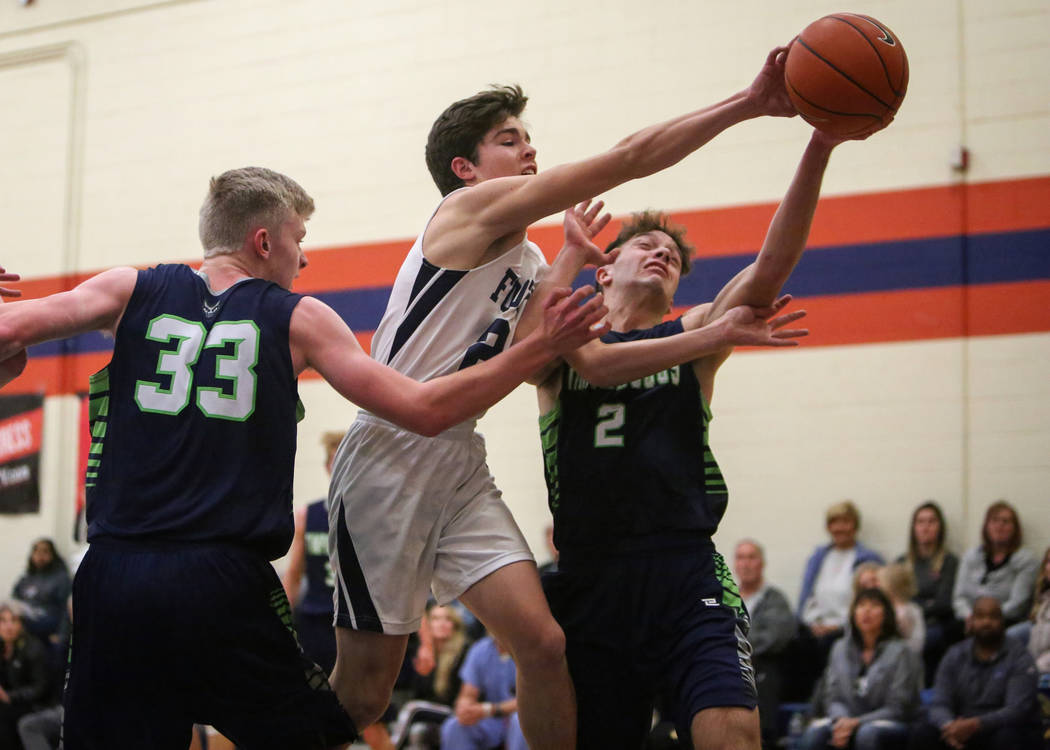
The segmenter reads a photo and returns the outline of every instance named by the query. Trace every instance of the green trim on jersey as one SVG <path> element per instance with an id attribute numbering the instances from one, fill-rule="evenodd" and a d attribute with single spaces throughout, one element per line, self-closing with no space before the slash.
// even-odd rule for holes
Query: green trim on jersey
<path id="1" fill-rule="evenodd" d="M 540 436 L 544 460 L 544 470 L 548 491 L 548 503 L 552 512 L 558 508 L 560 503 L 560 493 L 558 479 L 558 442 L 561 414 L 561 405 L 560 400 L 549 412 L 539 417 Z"/>
<path id="2" fill-rule="evenodd" d="M 94 487 L 97 481 L 108 423 L 110 392 L 110 383 L 108 366 L 89 376 L 89 395 L 88 412 L 91 440 L 87 470 L 85 474 L 85 488 Z"/>
<path id="3" fill-rule="evenodd" d="M 715 574 L 722 587 L 721 603 L 733 609 L 739 618 L 747 619 L 747 614 L 736 583 L 728 566 L 720 553 L 714 551 L 713 558 L 715 569 Z"/>

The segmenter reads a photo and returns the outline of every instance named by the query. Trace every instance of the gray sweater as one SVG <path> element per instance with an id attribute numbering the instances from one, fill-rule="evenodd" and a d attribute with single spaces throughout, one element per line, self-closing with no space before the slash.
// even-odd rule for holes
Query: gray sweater
<path id="1" fill-rule="evenodd" d="M 758 658 L 778 653 L 784 649 L 796 634 L 798 626 L 795 616 L 784 594 L 773 586 L 763 586 L 754 597 L 746 601 L 751 621 L 748 639 L 752 647 L 752 656 Z"/>
<path id="2" fill-rule="evenodd" d="M 1010 624 L 1017 622 L 1028 616 L 1039 567 L 1039 562 L 1032 552 L 1024 548 L 1017 549 L 1003 565 L 993 570 L 989 570 L 982 545 L 966 551 L 961 561 L 953 592 L 953 607 L 957 618 L 964 621 L 969 617 L 976 599 L 983 596 L 994 597 L 1000 601 L 1004 619 Z"/>
<path id="3" fill-rule="evenodd" d="M 884 641 L 876 647 L 875 655 L 865 674 L 861 676 L 862 661 L 861 650 L 848 634 L 835 642 L 831 650 L 828 665 L 821 683 L 819 704 L 825 708 L 827 717 L 833 720 L 844 717 L 858 718 L 862 724 L 876 720 L 907 721 L 919 702 L 920 667 L 917 659 L 904 641 L 897 638 Z"/>

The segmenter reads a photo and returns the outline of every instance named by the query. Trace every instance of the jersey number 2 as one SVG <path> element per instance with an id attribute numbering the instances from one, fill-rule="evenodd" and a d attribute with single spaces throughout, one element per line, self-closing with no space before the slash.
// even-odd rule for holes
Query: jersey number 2
<path id="1" fill-rule="evenodd" d="M 597 414 L 598 421 L 595 428 L 595 436 L 594 441 L 595 447 L 624 447 L 624 438 L 622 434 L 614 433 L 625 425 L 625 405 L 621 403 L 613 403 L 611 404 L 603 404 L 598 407 Z"/>
<path id="2" fill-rule="evenodd" d="M 215 378 L 232 382 L 232 395 L 227 395 L 221 387 L 199 387 L 195 389 L 197 406 L 206 417 L 239 421 L 247 420 L 255 410 L 256 375 L 253 369 L 258 362 L 259 330 L 253 321 L 225 321 L 216 323 L 208 333 L 202 323 L 183 319 L 172 315 L 161 315 L 150 322 L 146 335 L 147 340 L 170 344 L 173 340 L 177 342 L 173 351 L 161 351 L 155 373 L 170 375 L 170 388 L 164 388 L 161 383 L 144 380 L 136 381 L 135 399 L 141 411 L 173 415 L 181 413 L 189 403 L 195 367 L 203 351 L 214 348 L 225 349 L 228 343 L 233 343 L 233 354 L 215 354 Z"/>

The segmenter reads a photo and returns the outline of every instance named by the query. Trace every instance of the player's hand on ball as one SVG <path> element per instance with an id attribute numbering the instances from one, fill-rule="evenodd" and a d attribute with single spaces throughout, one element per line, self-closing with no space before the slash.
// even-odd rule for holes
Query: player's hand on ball
<path id="1" fill-rule="evenodd" d="M 794 117 L 797 111 L 788 93 L 784 76 L 784 67 L 791 44 L 785 46 L 778 46 L 769 53 L 759 73 L 746 91 L 747 98 L 757 110 L 759 114 L 780 117 Z"/>

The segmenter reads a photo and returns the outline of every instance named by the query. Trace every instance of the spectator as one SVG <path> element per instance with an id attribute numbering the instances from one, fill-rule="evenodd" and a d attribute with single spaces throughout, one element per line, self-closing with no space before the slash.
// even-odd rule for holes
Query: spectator
<path id="1" fill-rule="evenodd" d="M 526 750 L 527 746 L 519 725 L 515 693 L 516 669 L 513 661 L 505 649 L 491 637 L 485 637 L 471 646 L 460 673 L 462 683 L 455 705 L 455 714 L 443 723 L 441 734 L 441 750 L 485 750 L 503 745 L 508 750 Z"/>
<path id="2" fill-rule="evenodd" d="M 962 623 L 956 619 L 952 605 L 952 593 L 958 571 L 959 559 L 946 548 L 947 528 L 943 513 L 936 502 L 929 500 L 917 506 L 911 517 L 907 552 L 896 561 L 905 565 L 914 573 L 917 591 L 913 598 L 923 612 L 925 635 L 923 656 L 928 680 L 932 680 L 936 667 L 948 646 L 962 638 Z"/>
<path id="3" fill-rule="evenodd" d="M 945 749 L 988 750 L 1017 750 L 1039 747 L 1039 721 L 1036 695 L 1037 687 L 1036 669 L 1031 657 L 1019 642 L 1005 637 L 1005 623 L 1000 602 L 995 597 L 981 596 L 974 602 L 971 620 L 972 638 L 950 647 L 937 671 L 928 720 L 919 722 L 913 729 L 909 744 L 911 750 Z"/>
<path id="4" fill-rule="evenodd" d="M 988 596 L 998 599 L 1002 606 L 1002 611 L 1007 627 L 1028 617 L 1032 601 L 1032 594 L 1038 571 L 1038 561 L 1029 550 L 1022 548 L 1022 528 L 1015 508 L 1000 499 L 988 507 L 982 528 L 982 544 L 967 551 L 962 560 L 953 593 L 953 606 L 957 617 L 964 622 L 970 617 L 977 598 Z"/>
<path id="5" fill-rule="evenodd" d="M 852 598 L 855 598 L 858 593 L 862 590 L 870 588 L 881 588 L 881 579 L 880 575 L 884 566 L 880 563 L 872 561 L 868 561 L 860 564 L 854 569 L 853 577 Z"/>
<path id="6" fill-rule="evenodd" d="M 818 547 L 808 559 L 803 578 L 797 615 L 803 624 L 792 650 L 791 665 L 792 673 L 796 675 L 796 688 L 804 694 L 791 696 L 803 700 L 809 698 L 809 692 L 826 665 L 831 646 L 843 634 L 853 593 L 852 582 L 855 568 L 866 562 L 883 563 L 882 556 L 858 543 L 856 538 L 860 525 L 860 513 L 851 501 L 843 501 L 828 508 L 825 515 L 827 529 L 832 542 Z"/>
<path id="7" fill-rule="evenodd" d="M 58 554 L 52 539 L 42 537 L 33 543 L 27 563 L 25 574 L 17 581 L 12 592 L 13 598 L 21 604 L 23 609 L 22 619 L 25 629 L 45 643 L 51 643 L 53 638 L 57 638 L 65 618 L 66 602 L 71 592 L 71 581 L 67 566 Z"/>
<path id="8" fill-rule="evenodd" d="M 0 748 L 17 748 L 21 745 L 17 737 L 17 722 L 22 716 L 44 706 L 49 687 L 46 650 L 39 640 L 24 629 L 20 605 L 13 602 L 5 602 L 0 605 L 0 698 Z"/>
<path id="9" fill-rule="evenodd" d="M 1050 547 L 1044 553 L 1039 577 L 1035 588 L 1033 609 L 1030 617 L 1031 629 L 1028 641 L 1029 652 L 1035 660 L 1039 672 L 1043 674 L 1050 674 Z"/>
<path id="10" fill-rule="evenodd" d="M 892 604 L 880 589 L 870 588 L 861 591 L 853 601 L 849 615 L 850 633 L 836 641 L 815 702 L 815 711 L 821 716 L 807 728 L 800 741 L 802 750 L 852 747 L 859 750 L 900 747 L 907 735 L 907 721 L 914 706 L 918 704 L 919 679 L 916 660 L 898 635 Z"/>
<path id="11" fill-rule="evenodd" d="M 882 567 L 878 572 L 879 586 L 887 595 L 893 605 L 900 637 L 906 642 L 915 655 L 921 657 L 923 653 L 925 638 L 925 624 L 922 611 L 918 604 L 913 601 L 917 588 L 914 575 L 908 567 L 898 563 Z"/>
<path id="12" fill-rule="evenodd" d="M 454 607 L 432 604 L 427 611 L 427 622 L 432 640 L 435 664 L 434 668 L 426 676 L 417 674 L 413 688 L 415 699 L 429 701 L 446 705 L 452 707 L 459 692 L 461 683 L 459 672 L 463 664 L 469 643 L 462 618 Z"/>
<path id="13" fill-rule="evenodd" d="M 734 566 L 739 592 L 749 614 L 751 624 L 748 636 L 752 649 L 752 664 L 754 668 L 763 746 L 775 747 L 777 729 L 777 716 L 783 678 L 783 652 L 795 634 L 797 625 L 790 605 L 782 592 L 764 581 L 764 551 L 757 542 L 747 539 L 738 543 L 735 549 Z"/>

